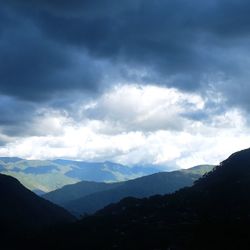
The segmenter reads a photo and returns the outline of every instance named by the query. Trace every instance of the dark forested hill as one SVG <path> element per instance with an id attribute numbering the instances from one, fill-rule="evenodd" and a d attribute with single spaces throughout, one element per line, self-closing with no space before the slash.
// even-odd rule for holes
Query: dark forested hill
<path id="1" fill-rule="evenodd" d="M 8 241 L 11 243 L 11 238 L 15 239 L 15 236 L 26 234 L 34 230 L 38 230 L 43 228 L 66 223 L 74 221 L 74 217 L 62 208 L 36 195 L 27 189 L 17 180 L 12 177 L 0 174 L 0 230 L 1 234 L 0 237 L 1 243 Z"/>

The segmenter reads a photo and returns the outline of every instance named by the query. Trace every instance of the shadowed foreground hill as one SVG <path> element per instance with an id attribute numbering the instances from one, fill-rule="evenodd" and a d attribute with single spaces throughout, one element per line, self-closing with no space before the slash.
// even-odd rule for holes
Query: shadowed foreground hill
<path id="1" fill-rule="evenodd" d="M 127 198 L 116 204 L 108 206 L 94 215 L 84 219 L 73 226 L 58 231 L 54 234 L 47 235 L 47 242 L 51 243 L 48 247 L 62 249 L 162 249 L 250 249 L 250 197 L 249 193 L 250 189 L 250 149 L 238 152 L 232 155 L 212 171 L 200 179 L 191 187 L 185 188 L 170 195 L 160 196 L 160 195 L 142 199 L 131 198 Z"/>
<path id="2" fill-rule="evenodd" d="M 214 166 L 210 165 L 201 165 L 188 169 L 169 172 L 162 172 L 146 176 L 123 182 L 115 183 L 99 183 L 82 181 L 76 184 L 69 185 L 44 195 L 43 197 L 65 208 L 69 211 L 78 216 L 87 213 L 93 213 L 111 203 L 119 202 L 122 199 L 129 196 L 139 198 L 148 197 L 157 194 L 164 194 L 171 193 L 181 188 L 192 185 L 194 181 L 201 177 L 205 173 L 212 170 Z"/>
<path id="3" fill-rule="evenodd" d="M 1 234 L 0 238 L 2 243 L 9 238 L 15 238 L 13 236 L 27 233 L 28 234 L 30 230 L 36 230 L 41 229 L 45 227 L 53 226 L 59 224 L 72 222 L 75 218 L 62 208 L 36 195 L 29 190 L 24 187 L 19 181 L 12 177 L 0 174 L 0 203 L 1 201 L 0 210 L 0 226 Z"/>

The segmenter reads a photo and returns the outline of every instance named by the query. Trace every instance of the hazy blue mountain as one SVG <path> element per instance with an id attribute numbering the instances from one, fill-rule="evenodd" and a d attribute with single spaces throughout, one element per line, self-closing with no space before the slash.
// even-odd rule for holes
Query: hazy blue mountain
<path id="1" fill-rule="evenodd" d="M 66 175 L 72 178 L 78 178 L 82 180 L 102 182 L 118 181 L 122 181 L 131 178 L 125 178 L 130 176 L 130 177 L 134 178 L 140 176 L 151 173 L 159 172 L 160 171 L 156 168 L 133 167 L 130 167 L 132 168 L 123 165 L 107 161 L 106 162 L 96 163 L 82 162 L 78 162 L 70 163 L 75 166 L 72 170 L 67 172 Z"/>
<path id="2" fill-rule="evenodd" d="M 0 173 L 12 176 L 16 178 L 24 185 L 31 190 L 39 190 L 43 192 L 48 192 L 63 186 L 69 184 L 75 183 L 79 181 L 79 179 L 69 177 L 65 175 L 66 172 L 71 170 L 71 167 L 57 164 L 51 161 L 26 160 L 14 157 L 12 158 L 4 157 L 0 157 Z"/>
<path id="3" fill-rule="evenodd" d="M 150 196 L 156 194 L 162 194 L 171 193 L 183 187 L 192 185 L 194 181 L 201 177 L 205 173 L 212 170 L 213 166 L 209 165 L 205 165 L 199 166 L 190 169 L 168 172 L 163 172 L 150 175 L 123 182 L 110 184 L 100 183 L 90 183 L 82 182 L 67 186 L 45 195 L 43 197 L 51 201 L 64 207 L 77 216 L 87 213 L 92 213 L 111 203 L 117 202 L 123 198 L 129 196 L 140 198 Z"/>
<path id="4" fill-rule="evenodd" d="M 158 172 L 160 171 L 156 166 L 152 167 L 139 167 L 141 166 L 130 167 L 106 161 L 107 162 L 88 162 L 67 160 L 59 159 L 50 161 L 34 160 L 27 160 L 15 157 L 0 157 L 0 173 L 12 176 L 18 179 L 24 185 L 31 190 L 40 190 L 42 192 L 49 192 L 57 189 L 69 184 L 74 184 L 80 181 L 109 182 L 114 182 L 123 181 Z"/>

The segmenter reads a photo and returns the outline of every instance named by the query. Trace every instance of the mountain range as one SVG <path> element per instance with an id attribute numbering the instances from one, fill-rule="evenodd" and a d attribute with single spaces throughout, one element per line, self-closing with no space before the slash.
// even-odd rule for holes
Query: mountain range
<path id="1" fill-rule="evenodd" d="M 128 197 L 116 204 L 112 204 L 97 212 L 95 215 L 86 217 L 70 227 L 64 227 L 54 232 L 46 231 L 42 237 L 43 241 L 39 241 L 40 238 L 36 238 L 34 242 L 44 243 L 47 249 L 95 249 L 144 249 L 148 250 L 157 249 L 161 250 L 166 249 L 184 250 L 239 249 L 249 249 L 250 245 L 250 198 L 249 194 L 250 188 L 250 148 L 233 154 L 210 172 L 206 174 L 195 182 L 193 186 L 184 188 L 171 194 L 165 195 L 157 195 L 147 198 L 140 199 Z"/>
<path id="2" fill-rule="evenodd" d="M 233 154 L 227 159 L 197 180 L 191 186 L 180 189 L 170 194 L 162 195 L 156 195 L 144 198 L 126 197 L 117 203 L 109 205 L 98 211 L 94 215 L 88 216 L 74 222 L 74 217 L 63 209 L 36 195 L 22 186 L 18 181 L 11 177 L 0 175 L 0 192 L 1 206 L 0 210 L 1 242 L 2 249 L 56 249 L 60 250 L 73 249 L 104 250 L 113 249 L 126 250 L 130 249 L 147 250 L 162 250 L 166 249 L 179 250 L 198 250 L 249 249 L 250 245 L 250 198 L 249 194 L 250 188 L 250 148 Z M 40 227 L 40 230 L 34 232 L 32 228 Z M 147 183 L 147 185 L 154 185 L 154 183 Z"/>
<path id="3" fill-rule="evenodd" d="M 55 190 L 69 184 L 73 184 L 83 180 L 87 181 L 104 182 L 118 182 L 136 178 L 142 176 L 152 174 L 160 171 L 158 166 L 134 166 L 130 167 L 112 162 L 89 162 L 66 160 L 61 159 L 53 160 L 27 160 L 16 157 L 0 157 L 0 173 L 12 176 L 16 178 L 25 186 L 39 195 Z"/>
<path id="4" fill-rule="evenodd" d="M 162 172 L 122 182 L 112 183 L 101 183 L 84 181 L 74 184 L 65 186 L 42 196 L 42 197 L 63 207 L 76 216 L 93 213 L 111 203 L 115 203 L 128 196 L 140 198 L 147 197 L 157 194 L 164 194 L 171 193 L 183 187 L 190 186 L 199 178 L 204 174 L 212 170 L 214 166 L 210 165 L 201 165 L 188 169 L 169 172 Z"/>

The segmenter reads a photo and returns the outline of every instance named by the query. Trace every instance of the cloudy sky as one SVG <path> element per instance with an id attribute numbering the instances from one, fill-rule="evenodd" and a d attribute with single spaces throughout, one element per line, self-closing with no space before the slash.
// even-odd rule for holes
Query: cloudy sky
<path id="1" fill-rule="evenodd" d="M 211 0 L 207 1 L 195 0 L 59 0 L 0 0 L 0 156 L 17 156 L 30 159 L 44 159 L 63 158 L 92 161 L 101 161 L 108 160 L 130 165 L 137 164 L 157 164 L 167 167 L 190 167 L 197 164 L 210 163 L 216 164 L 233 152 L 250 146 L 250 20 L 250 2 L 246 0 Z"/>

